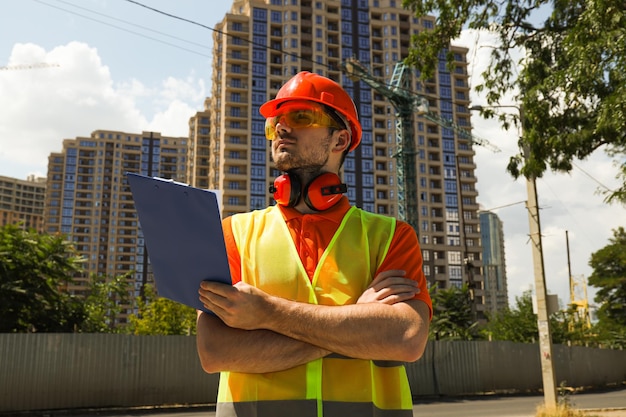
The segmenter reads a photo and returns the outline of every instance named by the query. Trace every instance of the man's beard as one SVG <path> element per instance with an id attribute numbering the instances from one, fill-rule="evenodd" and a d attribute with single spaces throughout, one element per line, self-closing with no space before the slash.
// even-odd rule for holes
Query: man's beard
<path id="1" fill-rule="evenodd" d="M 332 131 L 330 135 L 323 139 L 323 147 L 316 152 L 305 155 L 297 154 L 293 154 L 287 151 L 278 153 L 278 157 L 274 161 L 276 168 L 284 172 L 292 172 L 297 174 L 303 180 L 317 176 L 328 162 L 330 145 L 332 136 Z M 297 140 L 290 136 L 284 136 L 285 139 L 288 139 Z"/>

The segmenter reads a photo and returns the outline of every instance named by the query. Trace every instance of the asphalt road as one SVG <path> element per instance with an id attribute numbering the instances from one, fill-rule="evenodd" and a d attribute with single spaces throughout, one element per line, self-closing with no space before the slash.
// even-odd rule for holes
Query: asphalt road
<path id="1" fill-rule="evenodd" d="M 440 400 L 436 402 L 423 402 L 414 405 L 414 417 L 532 417 L 536 415 L 537 408 L 545 402 L 543 396 L 482 396 L 478 397 Z M 620 411 L 613 417 L 626 417 L 626 388 L 602 392 L 574 394 L 566 397 L 573 408 L 584 410 L 611 410 Z M 593 413 L 600 416 L 602 413 Z"/>
<path id="2" fill-rule="evenodd" d="M 497 396 L 483 396 L 426 400 L 418 400 L 413 407 L 415 417 L 534 417 L 538 406 L 543 404 L 543 396 Z M 143 417 L 147 416 L 162 417 L 215 417 L 214 407 L 197 407 L 158 409 L 107 410 L 73 410 L 18 414 L 16 416 L 41 417 Z M 605 391 L 573 394 L 566 397 L 574 409 L 593 411 L 590 415 L 606 417 L 626 417 L 626 388 Z M 10 416 L 1 413 L 0 416 Z"/>

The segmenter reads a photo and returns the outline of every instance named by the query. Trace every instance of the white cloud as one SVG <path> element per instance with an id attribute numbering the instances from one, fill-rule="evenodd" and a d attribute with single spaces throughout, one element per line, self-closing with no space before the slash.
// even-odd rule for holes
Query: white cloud
<path id="1" fill-rule="evenodd" d="M 161 132 L 163 135 L 170 136 L 187 137 L 189 134 L 188 122 L 190 117 L 196 113 L 199 109 L 191 108 L 188 104 L 178 100 L 173 100 L 165 110 L 154 115 L 154 117 L 148 126 L 148 130 Z"/>
<path id="2" fill-rule="evenodd" d="M 197 81 L 192 77 L 188 77 L 184 80 L 177 79 L 169 76 L 163 83 L 163 89 L 161 93 L 162 98 L 167 102 L 177 99 L 186 100 L 195 102 L 199 101 L 202 102 L 206 96 L 205 91 L 204 81 L 200 79 Z"/>
<path id="3" fill-rule="evenodd" d="M 134 79 L 114 82 L 110 70 L 101 60 L 96 48 L 80 42 L 71 42 L 48 51 L 36 44 L 15 44 L 7 61 L 9 66 L 31 64 L 44 62 L 58 64 L 58 67 L 34 69 L 17 69 L 0 71 L 0 108 L 4 109 L 0 114 L 0 174 L 22 178 L 32 173 L 46 175 L 47 159 L 50 153 L 61 151 L 63 139 L 89 136 L 93 131 L 98 129 L 137 132 L 148 130 L 158 131 L 165 135 L 188 136 L 187 121 L 196 111 L 201 110 L 205 92 L 204 83 L 191 76 L 181 80 L 169 77 L 156 86 L 147 86 Z"/>

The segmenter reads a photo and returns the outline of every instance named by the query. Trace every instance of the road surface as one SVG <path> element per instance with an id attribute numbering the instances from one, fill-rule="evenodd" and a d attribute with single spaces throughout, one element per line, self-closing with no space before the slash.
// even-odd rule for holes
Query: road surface
<path id="1" fill-rule="evenodd" d="M 414 417 L 534 417 L 538 406 L 543 403 L 543 396 L 495 396 L 483 396 L 456 398 L 420 399 L 414 405 Z M 150 416 L 159 417 L 215 417 L 215 412 L 212 406 L 196 406 L 192 407 L 176 407 L 164 409 L 154 409 L 146 408 L 113 410 L 109 409 L 93 410 L 66 410 L 12 414 L 0 413 L 0 417 L 16 416 L 27 417 L 144 417 Z M 567 397 L 568 401 L 575 409 L 589 411 L 589 416 L 608 417 L 626 417 L 626 387 L 607 391 L 572 394 Z"/>

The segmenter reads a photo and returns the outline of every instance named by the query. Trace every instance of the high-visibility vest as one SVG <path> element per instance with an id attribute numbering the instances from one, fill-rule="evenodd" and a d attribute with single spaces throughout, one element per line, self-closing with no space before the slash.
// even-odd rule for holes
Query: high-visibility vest
<path id="1" fill-rule="evenodd" d="M 292 300 L 323 305 L 339 305 L 354 304 L 367 287 L 387 254 L 395 229 L 395 219 L 366 212 L 352 207 L 345 216 L 329 245 L 320 259 L 312 279 L 308 277 L 284 220 L 278 208 L 274 206 L 265 210 L 233 216 L 231 221 L 233 236 L 241 256 L 242 280 L 270 294 Z M 220 377 L 217 411 L 218 417 L 243 416 L 293 416 L 298 417 L 343 416 L 412 416 L 411 394 L 403 362 L 360 360 L 332 354 L 326 357 L 283 371 L 260 374 L 223 372 Z"/>

